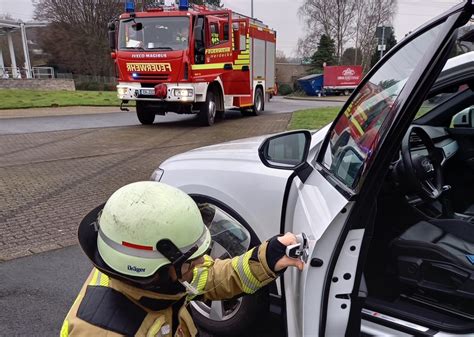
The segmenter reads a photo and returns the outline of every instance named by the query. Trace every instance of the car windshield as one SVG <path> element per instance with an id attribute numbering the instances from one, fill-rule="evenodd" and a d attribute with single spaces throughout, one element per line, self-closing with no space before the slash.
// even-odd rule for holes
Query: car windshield
<path id="1" fill-rule="evenodd" d="M 390 114 L 392 106 L 403 88 L 409 77 L 439 33 L 442 25 L 438 25 L 427 31 L 408 43 L 383 64 L 367 81 L 360 89 L 351 102 L 340 115 L 330 134 L 330 141 L 323 158 L 322 164 L 328 169 L 341 181 L 348 187 L 352 189 L 356 185 L 364 166 L 370 158 L 379 141 L 381 126 Z"/>
<path id="2" fill-rule="evenodd" d="M 160 17 L 156 18 L 136 18 L 132 20 L 128 19 L 120 21 L 119 42 L 119 49 L 123 50 L 130 49 L 155 50 L 183 50 L 188 48 L 190 26 L 188 17 Z"/>

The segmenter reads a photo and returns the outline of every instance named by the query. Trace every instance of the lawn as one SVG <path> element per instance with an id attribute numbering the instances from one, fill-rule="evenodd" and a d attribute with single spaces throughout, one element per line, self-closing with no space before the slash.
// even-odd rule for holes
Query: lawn
<path id="1" fill-rule="evenodd" d="M 118 106 L 120 102 L 115 91 L 111 91 L 46 91 L 28 90 L 6 89 L 0 89 L 0 109 L 28 108 L 37 107 L 51 107 L 74 106 Z"/>
<path id="2" fill-rule="evenodd" d="M 324 126 L 333 121 L 340 109 L 340 107 L 325 107 L 323 108 L 307 109 L 294 112 L 292 118 L 288 127 L 289 130 L 300 129 L 318 129 Z"/>

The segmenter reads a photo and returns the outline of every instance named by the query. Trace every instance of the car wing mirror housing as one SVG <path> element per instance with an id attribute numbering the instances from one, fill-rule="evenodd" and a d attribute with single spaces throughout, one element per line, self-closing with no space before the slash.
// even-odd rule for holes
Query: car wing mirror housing
<path id="1" fill-rule="evenodd" d="M 312 168 L 307 162 L 312 136 L 310 132 L 306 130 L 298 130 L 284 133 L 269 137 L 262 143 L 259 149 L 259 156 L 263 164 L 268 167 L 276 169 L 289 170 L 295 171 L 303 182 L 307 179 L 312 170 Z"/>

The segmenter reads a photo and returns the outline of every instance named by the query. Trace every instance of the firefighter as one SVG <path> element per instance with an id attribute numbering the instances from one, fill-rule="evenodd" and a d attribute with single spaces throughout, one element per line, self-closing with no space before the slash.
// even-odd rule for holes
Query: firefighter
<path id="1" fill-rule="evenodd" d="M 197 330 L 186 307 L 190 300 L 217 300 L 228 299 L 241 294 L 251 294 L 272 281 L 289 266 L 295 266 L 302 270 L 303 261 L 285 256 L 286 246 L 297 243 L 294 235 L 290 233 L 270 239 L 242 255 L 231 259 L 215 260 L 206 255 L 211 243 L 210 233 L 195 202 L 185 193 L 173 187 L 157 182 L 137 182 L 125 186 L 115 191 L 105 204 L 91 211 L 81 222 L 78 233 L 80 245 L 94 266 L 64 321 L 60 336 L 115 336 L 120 335 L 135 336 L 197 336 Z"/>

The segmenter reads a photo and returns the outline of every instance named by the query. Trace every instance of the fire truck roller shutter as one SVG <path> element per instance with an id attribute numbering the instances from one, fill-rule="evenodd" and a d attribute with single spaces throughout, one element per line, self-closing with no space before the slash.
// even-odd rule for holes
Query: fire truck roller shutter
<path id="1" fill-rule="evenodd" d="M 271 89 L 272 93 L 275 86 L 275 64 L 276 48 L 276 44 L 273 42 L 266 41 L 266 59 L 265 82 L 265 92 L 269 92 Z"/>

